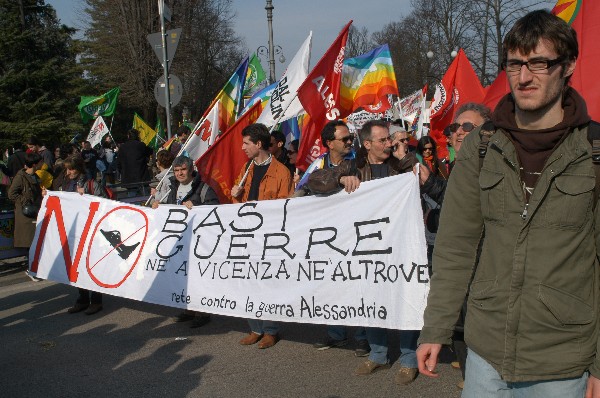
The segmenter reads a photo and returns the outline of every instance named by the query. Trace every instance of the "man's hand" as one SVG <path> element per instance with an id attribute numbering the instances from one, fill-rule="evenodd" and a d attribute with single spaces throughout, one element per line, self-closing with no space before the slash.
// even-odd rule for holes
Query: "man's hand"
<path id="1" fill-rule="evenodd" d="M 77 192 L 81 195 L 82 195 L 86 192 L 85 191 L 83 187 L 79 187 L 79 185 L 76 189 Z"/>
<path id="2" fill-rule="evenodd" d="M 428 167 L 424 166 L 425 165 L 420 165 L 419 168 L 419 181 L 421 186 L 425 184 L 431 173 Z M 414 168 L 416 170 L 417 165 L 415 165 Z"/>
<path id="3" fill-rule="evenodd" d="M 360 184 L 360 180 L 358 177 L 354 176 L 344 176 L 340 178 L 340 184 L 344 186 L 345 191 L 348 193 L 354 192 L 358 188 Z"/>
<path id="4" fill-rule="evenodd" d="M 154 209 L 158 208 L 160 202 L 158 200 L 154 200 L 152 203 L 151 207 Z"/>
<path id="5" fill-rule="evenodd" d="M 600 396 L 600 380 L 590 374 L 590 375 L 587 382 L 587 387 L 586 391 L 585 398 L 599 398 Z"/>
<path id="6" fill-rule="evenodd" d="M 192 209 L 194 205 L 193 204 L 189 199 L 188 201 L 181 203 L 184 205 L 190 210 Z"/>
<path id="7" fill-rule="evenodd" d="M 416 353 L 418 364 L 419 372 L 424 375 L 430 377 L 436 377 L 440 376 L 434 371 L 437 365 L 439 352 L 440 352 L 442 345 L 440 344 L 425 343 L 420 345 L 417 350 Z"/>
<path id="8" fill-rule="evenodd" d="M 396 134 L 391 144 L 392 148 L 395 148 L 392 154 L 395 157 L 399 160 L 401 160 L 406 156 L 407 152 L 408 152 L 407 143 L 400 141 L 399 134 Z"/>
<path id="9" fill-rule="evenodd" d="M 155 196 L 157 191 L 156 188 L 151 188 L 150 191 L 151 196 Z"/>
<path id="10" fill-rule="evenodd" d="M 45 197 L 47 193 L 47 189 L 46 188 L 42 186 L 41 189 L 42 198 L 43 197 Z"/>
<path id="11" fill-rule="evenodd" d="M 241 187 L 237 185 L 234 185 L 231 190 L 231 195 L 236 198 L 240 196 L 243 192 L 244 189 Z"/>

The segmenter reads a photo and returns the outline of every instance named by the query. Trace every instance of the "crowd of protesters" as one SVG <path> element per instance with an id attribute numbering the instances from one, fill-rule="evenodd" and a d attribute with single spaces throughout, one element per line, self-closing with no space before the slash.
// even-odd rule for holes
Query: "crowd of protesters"
<path id="1" fill-rule="evenodd" d="M 423 330 L 402 330 L 399 335 L 400 355 L 395 383 L 409 385 L 419 373 L 433 377 L 441 344 L 452 344 L 458 360 L 452 365 L 462 370 L 466 397 L 543 396 L 600 396 L 600 381 L 594 376 L 598 315 L 592 312 L 598 305 L 598 250 L 594 248 L 594 181 L 587 132 L 590 120 L 583 99 L 566 84 L 575 67 L 578 45 L 571 28 L 544 10 L 530 13 L 517 22 L 505 39 L 504 66 L 513 92 L 502 99 L 493 113 L 482 104 L 466 103 L 456 110 L 453 121 L 445 130 L 449 155 L 440 157 L 440 143 L 426 134 L 416 140 L 402 120 L 366 122 L 354 135 L 341 119 L 327 123 L 320 134 L 326 151 L 302 173 L 295 168 L 299 143 L 258 123 L 243 128 L 242 150 L 248 158 L 230 191 L 234 203 L 314 195 L 328 195 L 344 190 L 351 195 L 365 182 L 405 173 L 418 173 L 432 284 Z M 151 207 L 157 208 L 161 203 L 188 207 L 219 204 L 215 191 L 201 179 L 184 148 L 190 130 L 182 125 L 172 146 L 156 155 L 156 167 L 148 162 L 152 152 L 140 141 L 135 130 L 129 130 L 126 142 L 117 147 L 109 138 L 96 150 L 86 140 L 81 146 L 66 144 L 49 151 L 35 136 L 12 147 L 2 171 L 11 181 L 8 197 L 15 203 L 15 247 L 28 247 L 33 239 L 35 213 L 48 189 L 105 196 L 103 186 L 107 181 L 127 184 L 148 181 L 153 174 Z M 360 377 L 390 367 L 387 329 L 357 328 L 354 356 L 368 358 L 353 372 Z M 273 321 L 248 319 L 249 332 L 238 344 L 271 349 L 280 339 L 281 325 Z M 320 351 L 350 345 L 345 326 L 327 326 L 324 339 L 313 344 Z M 79 288 L 77 303 L 67 311 L 94 314 L 102 309 L 102 295 Z M 210 314 L 186 311 L 174 317 L 177 322 L 192 321 L 191 327 L 200 327 L 210 322 Z M 516 218 L 510 201 L 525 200 L 524 210 Z M 556 258 L 548 248 L 553 241 L 561 252 Z M 562 170 L 568 170 L 554 183 L 553 176 Z M 543 168 L 546 161 L 555 163 L 552 169 Z M 525 318 L 514 317 L 517 312 L 529 313 Z M 528 213 L 529 204 L 540 211 Z M 495 154 L 486 157 L 489 146 Z M 563 215 L 580 214 L 567 220 Z M 570 283 L 582 288 L 573 290 Z"/>

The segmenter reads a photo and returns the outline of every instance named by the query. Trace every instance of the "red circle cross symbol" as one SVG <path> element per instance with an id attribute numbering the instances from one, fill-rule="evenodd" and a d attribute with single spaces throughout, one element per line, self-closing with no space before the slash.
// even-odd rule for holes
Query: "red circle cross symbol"
<path id="1" fill-rule="evenodd" d="M 107 288 L 117 288 L 129 277 L 140 259 L 148 234 L 148 219 L 144 211 L 128 206 L 119 206 L 106 213 L 99 221 L 94 229 L 88 249 L 86 265 L 88 273 L 93 281 L 98 285 Z"/>

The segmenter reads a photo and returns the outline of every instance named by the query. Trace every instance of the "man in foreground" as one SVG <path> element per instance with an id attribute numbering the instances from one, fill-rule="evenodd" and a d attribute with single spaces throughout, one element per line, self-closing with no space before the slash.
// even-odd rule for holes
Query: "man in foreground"
<path id="1" fill-rule="evenodd" d="M 480 136 L 476 130 L 464 140 L 445 196 L 433 261 L 434 272 L 417 355 L 421 374 L 434 377 L 441 345 L 449 343 L 470 280 L 465 336 L 469 348 L 463 397 L 583 397 L 600 397 L 600 369 L 596 354 L 598 339 L 599 276 L 595 232 L 595 176 L 587 134 L 590 120 L 584 99 L 566 84 L 575 70 L 578 47 L 575 31 L 560 19 L 545 11 L 535 11 L 519 19 L 504 40 L 503 66 L 512 92 L 501 100 L 492 117 L 496 129 L 489 141 L 481 167 L 479 153 Z"/>
<path id="2" fill-rule="evenodd" d="M 267 128 L 262 124 L 256 123 L 245 127 L 242 131 L 243 140 L 242 149 L 250 160 L 244 165 L 231 191 L 232 198 L 234 203 L 241 203 L 249 201 L 280 199 L 287 198 L 291 192 L 291 175 L 288 169 L 269 152 L 271 137 Z M 278 342 L 279 325 L 275 322 L 267 320 L 247 319 L 252 332 L 238 342 L 243 345 L 251 345 L 257 343 L 260 350 L 272 347 Z"/>

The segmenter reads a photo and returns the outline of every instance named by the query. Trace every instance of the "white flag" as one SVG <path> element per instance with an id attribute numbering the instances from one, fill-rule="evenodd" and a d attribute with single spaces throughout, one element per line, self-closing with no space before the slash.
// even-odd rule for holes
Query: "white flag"
<path id="1" fill-rule="evenodd" d="M 99 116 L 95 121 L 87 137 L 86 141 L 89 141 L 92 147 L 100 144 L 103 137 L 107 134 L 109 134 L 109 130 L 101 116 Z"/>
<path id="2" fill-rule="evenodd" d="M 209 112 L 206 118 L 202 120 L 196 125 L 185 146 L 185 150 L 190 158 L 195 161 L 203 154 L 214 141 L 219 133 L 219 114 L 220 100 L 215 103 L 213 107 Z"/>
<path id="3" fill-rule="evenodd" d="M 297 97 L 297 91 L 308 75 L 312 34 L 312 30 L 309 35 L 294 57 L 272 93 L 268 103 L 256 122 L 270 126 L 298 115 L 305 110 Z"/>

